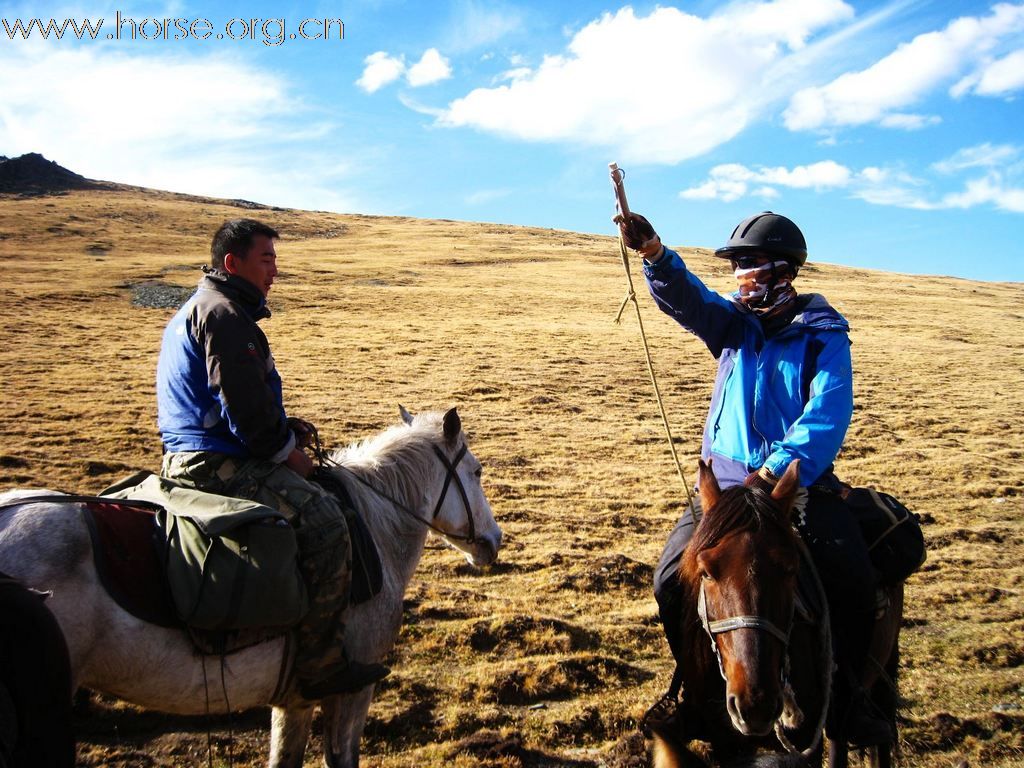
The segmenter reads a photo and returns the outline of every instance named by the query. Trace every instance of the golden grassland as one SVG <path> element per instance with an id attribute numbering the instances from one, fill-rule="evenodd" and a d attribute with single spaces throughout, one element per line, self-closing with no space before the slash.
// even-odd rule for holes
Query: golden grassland
<path id="1" fill-rule="evenodd" d="M 637 719 L 667 684 L 671 668 L 649 587 L 652 566 L 681 509 L 682 489 L 667 449 L 631 308 L 619 327 L 611 322 L 626 289 L 615 239 L 568 232 L 474 223 L 242 208 L 218 201 L 127 188 L 0 200 L 0 371 L 0 488 L 37 485 L 93 493 L 133 469 L 158 467 L 154 375 L 161 331 L 174 310 L 134 305 L 133 292 L 146 283 L 194 286 L 213 231 L 225 218 L 254 215 L 281 229 L 280 276 L 270 296 L 273 317 L 264 323 L 286 386 L 288 412 L 316 422 L 329 445 L 348 443 L 396 422 L 399 402 L 414 411 L 458 406 L 484 470 L 485 488 L 507 537 L 499 565 L 478 573 L 449 549 L 429 548 L 409 590 L 405 627 L 391 662 L 395 670 L 371 708 L 363 755 L 368 766 L 626 765 Z M 800 289 L 824 293 L 851 321 L 858 407 L 837 470 L 847 481 L 887 489 L 924 516 L 929 562 L 909 582 L 903 636 L 901 766 L 1024 766 L 1024 286 L 894 274 L 813 263 L 801 273 Z M 96 695 L 78 703 L 81 765 L 162 766 L 206 764 L 206 718 L 166 718 Z M 684 467 L 692 475 L 716 364 L 701 343 L 654 310 L 634 264 L 645 322 Z M 265 763 L 268 714 L 259 711 L 213 721 L 215 759 L 245 766 Z M 682 248 L 690 267 L 717 290 L 730 290 L 731 275 L 705 251 Z M 320 764 L 316 733 L 305 764 Z"/>

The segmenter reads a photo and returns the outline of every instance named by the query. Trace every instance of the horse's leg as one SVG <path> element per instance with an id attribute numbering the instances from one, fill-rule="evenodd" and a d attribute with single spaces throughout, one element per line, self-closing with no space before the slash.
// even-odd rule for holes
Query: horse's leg
<path id="1" fill-rule="evenodd" d="M 312 721 L 313 707 L 293 708 L 273 707 L 272 712 L 270 757 L 269 762 L 270 768 L 301 768 Z"/>
<path id="2" fill-rule="evenodd" d="M 354 694 L 333 697 L 321 703 L 324 721 L 324 762 L 327 768 L 357 768 L 359 763 L 359 752 L 360 742 L 373 692 L 372 687 Z"/>
<path id="3" fill-rule="evenodd" d="M 848 746 L 843 738 L 836 739 L 828 738 L 828 768 L 848 768 L 849 764 Z"/>
<path id="4" fill-rule="evenodd" d="M 653 768 L 708 768 L 708 764 L 692 752 L 683 744 L 678 741 L 656 733 L 654 737 L 653 758 Z"/>

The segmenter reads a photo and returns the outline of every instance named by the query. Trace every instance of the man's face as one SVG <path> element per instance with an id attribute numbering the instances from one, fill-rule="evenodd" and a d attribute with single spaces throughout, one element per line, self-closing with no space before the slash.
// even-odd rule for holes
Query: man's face
<path id="1" fill-rule="evenodd" d="M 266 298 L 272 285 L 274 278 L 278 273 L 276 266 L 276 253 L 273 239 L 265 235 L 255 235 L 247 253 L 244 258 L 239 258 L 232 254 L 227 254 L 225 258 L 225 267 L 228 272 L 243 278 L 258 288 Z"/>

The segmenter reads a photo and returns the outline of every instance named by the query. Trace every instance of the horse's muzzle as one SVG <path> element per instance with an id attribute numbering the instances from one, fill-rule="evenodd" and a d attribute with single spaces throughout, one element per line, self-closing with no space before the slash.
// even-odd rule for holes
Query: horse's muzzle
<path id="1" fill-rule="evenodd" d="M 775 723 L 781 715 L 783 707 L 783 700 L 780 694 L 772 703 L 762 696 L 753 701 L 744 701 L 734 693 L 727 694 L 726 707 L 731 720 L 735 729 L 745 736 L 755 737 L 766 736 L 773 730 Z"/>
<path id="2" fill-rule="evenodd" d="M 492 564 L 497 560 L 498 554 L 501 544 L 502 535 L 500 529 L 496 534 L 484 536 L 479 536 L 473 546 L 472 551 L 468 553 L 470 561 L 475 567 L 484 567 Z"/>

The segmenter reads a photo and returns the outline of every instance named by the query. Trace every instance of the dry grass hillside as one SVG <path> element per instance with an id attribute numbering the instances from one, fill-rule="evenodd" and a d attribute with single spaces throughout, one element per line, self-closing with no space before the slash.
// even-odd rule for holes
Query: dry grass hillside
<path id="1" fill-rule="evenodd" d="M 194 287 L 213 231 L 223 219 L 252 214 L 281 229 L 280 277 L 269 298 L 274 316 L 264 324 L 284 379 L 288 410 L 316 422 L 329 444 L 353 441 L 395 422 L 399 402 L 414 411 L 458 406 L 485 470 L 485 486 L 507 538 L 499 565 L 477 573 L 449 549 L 428 549 L 411 587 L 393 674 L 372 706 L 363 750 L 369 766 L 625 766 L 637 719 L 669 681 L 670 665 L 649 588 L 652 565 L 681 509 L 682 492 L 663 437 L 631 309 L 620 327 L 611 322 L 626 288 L 615 239 L 499 225 L 279 210 L 248 210 L 229 203 L 147 191 L 110 189 L 31 197 L 0 196 L 0 371 L 0 488 L 38 485 L 92 493 L 133 469 L 159 466 L 153 379 L 161 331 L 173 311 L 138 305 L 154 284 Z M 812 263 L 801 275 L 801 290 L 823 292 L 852 322 L 858 403 L 838 469 L 850 482 L 888 489 L 924 516 L 929 562 L 909 583 L 904 632 L 902 766 L 1024 766 L 1024 284 L 907 276 Z M 169 766 L 206 764 L 206 719 L 165 717 L 94 695 L 78 703 L 81 766 Z M 715 364 L 704 348 L 640 296 L 670 417 L 688 474 L 693 472 Z M 254 766 L 266 762 L 267 711 L 213 719 L 215 763 Z M 716 289 L 729 290 L 731 277 L 708 253 L 683 248 L 688 263 Z M 312 744 L 305 764 L 319 765 L 318 744 Z"/>

